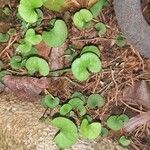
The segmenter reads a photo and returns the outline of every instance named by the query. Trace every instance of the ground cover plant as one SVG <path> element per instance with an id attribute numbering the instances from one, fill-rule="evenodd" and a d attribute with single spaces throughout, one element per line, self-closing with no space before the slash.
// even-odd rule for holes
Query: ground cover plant
<path id="1" fill-rule="evenodd" d="M 116 21 L 112 13 L 112 2 L 108 0 L 91 0 L 83 1 L 73 0 L 69 1 L 65 0 L 27 0 L 21 0 L 16 5 L 17 11 L 5 7 L 3 11 L 6 16 L 11 15 L 11 11 L 14 11 L 14 17 L 19 27 L 12 27 L 0 34 L 0 43 L 5 46 L 0 52 L 0 78 L 3 84 L 6 75 L 21 77 L 31 77 L 37 79 L 54 79 L 51 86 L 47 85 L 42 92 L 39 88 L 43 87 L 42 83 L 37 85 L 32 85 L 29 81 L 29 90 L 25 89 L 23 91 L 35 91 L 29 96 L 39 95 L 41 104 L 45 110 L 44 114 L 40 119 L 46 122 L 46 118 L 50 119 L 49 124 L 57 128 L 58 131 L 53 140 L 60 149 L 66 149 L 71 147 L 78 142 L 79 138 L 86 140 L 101 140 L 106 137 L 113 137 L 118 143 L 124 147 L 129 147 L 136 145 L 136 139 L 133 135 L 125 131 L 125 126 L 130 122 L 130 118 L 134 117 L 133 113 L 146 112 L 147 108 L 142 108 L 135 105 L 131 105 L 121 99 L 123 89 L 128 85 L 132 85 L 134 80 L 140 80 L 140 77 L 146 78 L 143 74 L 142 69 L 143 61 L 139 54 L 132 49 L 125 38 L 117 28 Z M 13 80 L 16 86 L 19 87 L 17 82 Z M 50 116 L 45 114 L 50 110 Z M 139 127 L 137 133 L 141 131 Z"/>

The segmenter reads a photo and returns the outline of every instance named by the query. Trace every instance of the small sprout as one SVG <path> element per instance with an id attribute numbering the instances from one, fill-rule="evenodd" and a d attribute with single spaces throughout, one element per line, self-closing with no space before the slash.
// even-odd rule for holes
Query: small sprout
<path id="1" fill-rule="evenodd" d="M 29 23 L 33 23 L 37 21 L 38 17 L 38 15 L 36 11 L 36 9 L 42 6 L 43 4 L 43 0 L 31 0 L 25 1 L 27 0 L 21 0 L 19 6 L 18 10 L 20 15 L 25 21 Z"/>
<path id="2" fill-rule="evenodd" d="M 11 12 L 10 8 L 6 6 L 7 7 L 2 8 L 4 9 L 2 10 L 5 15 L 9 16 L 11 13 Z"/>
<path id="3" fill-rule="evenodd" d="M 84 81 L 87 80 L 91 73 L 97 73 L 101 71 L 102 67 L 102 65 L 99 57 L 96 55 L 92 53 L 86 53 L 82 54 L 80 58 L 75 59 L 73 63 L 72 64 L 72 69 L 71 67 L 73 75 L 80 81 Z"/>
<path id="4" fill-rule="evenodd" d="M 106 128 L 102 127 L 101 132 L 101 136 L 103 137 L 107 137 L 109 133 L 109 130 Z"/>
<path id="5" fill-rule="evenodd" d="M 93 94 L 91 95 L 90 95 L 87 101 L 87 106 L 92 109 L 98 107 L 99 108 L 104 106 L 105 102 L 103 97 L 99 94 Z"/>
<path id="6" fill-rule="evenodd" d="M 125 147 L 129 146 L 131 142 L 130 139 L 125 136 L 121 136 L 119 140 L 119 143 L 123 146 Z"/>
<path id="7" fill-rule="evenodd" d="M 47 76 L 49 73 L 50 69 L 48 63 L 47 64 L 46 60 L 43 59 L 35 56 L 31 57 L 26 61 L 26 67 L 28 71 L 29 74 L 32 75 L 35 73 L 39 71 L 39 73 L 43 76 Z"/>
<path id="8" fill-rule="evenodd" d="M 29 42 L 24 41 L 21 45 L 20 43 L 18 47 L 17 48 L 17 49 L 20 53 L 24 55 L 30 52 L 32 48 L 32 44 Z"/>
<path id="9" fill-rule="evenodd" d="M 118 116 L 120 115 L 116 115 L 110 116 L 107 120 L 107 126 L 111 129 L 115 131 L 117 131 L 121 129 L 122 129 L 123 126 L 125 122 L 127 122 L 129 119 L 127 115 L 123 114 L 123 115 Z"/>
<path id="10" fill-rule="evenodd" d="M 20 56 L 13 56 L 10 61 L 10 65 L 13 69 L 17 70 L 21 68 L 22 66 L 22 57 Z"/>
<path id="11" fill-rule="evenodd" d="M 69 104 L 64 104 L 60 109 L 60 114 L 64 116 L 70 113 L 72 109 L 72 106 Z"/>
<path id="12" fill-rule="evenodd" d="M 95 25 L 95 29 L 97 30 L 100 35 L 102 35 L 106 33 L 107 29 L 106 30 L 106 25 L 103 23 L 100 22 Z"/>
<path id="13" fill-rule="evenodd" d="M 65 0 L 45 0 L 44 5 L 45 7 L 53 11 L 61 12 L 63 8 L 67 7 L 66 6 L 66 4 Z"/>
<path id="14" fill-rule="evenodd" d="M 104 6 L 107 6 L 105 5 L 109 2 L 106 0 L 98 0 L 98 2 L 93 5 L 90 9 L 90 10 L 92 13 L 94 17 L 98 16 L 102 10 Z"/>
<path id="15" fill-rule="evenodd" d="M 30 43 L 33 45 L 35 45 L 39 44 L 42 40 L 42 39 L 41 35 L 36 35 L 35 31 L 33 30 L 35 29 L 28 29 L 25 36 L 25 41 L 26 41 Z"/>
<path id="16" fill-rule="evenodd" d="M 43 32 L 43 33 L 42 37 L 45 43 L 52 47 L 60 47 L 66 40 L 68 35 L 68 31 L 66 23 L 62 20 L 58 19 L 60 20 L 56 20 L 54 24 L 54 27 L 48 32 Z"/>
<path id="17" fill-rule="evenodd" d="M 126 40 L 124 36 L 120 35 L 118 35 L 116 39 L 116 42 L 117 46 L 122 47 L 124 47 L 126 44 Z"/>
<path id="18" fill-rule="evenodd" d="M 85 9 L 81 9 L 81 10 L 75 13 L 73 17 L 73 21 L 75 25 L 76 26 L 80 29 L 84 28 L 90 23 L 93 18 L 93 16 L 91 12 L 89 10 Z"/>
<path id="19" fill-rule="evenodd" d="M 50 95 L 46 95 L 42 100 L 42 105 L 46 108 L 51 108 L 52 109 L 58 106 L 60 101 L 58 97 L 55 97 L 55 98 Z"/>
<path id="20" fill-rule="evenodd" d="M 71 98 L 80 98 L 84 103 L 85 101 L 85 96 L 80 92 L 76 92 L 72 94 Z"/>
<path id="21" fill-rule="evenodd" d="M 86 46 L 82 49 L 81 54 L 81 55 L 88 52 L 91 52 L 95 54 L 99 57 L 100 57 L 100 52 L 99 48 L 95 47 L 97 46 L 91 45 L 90 46 Z"/>
<path id="22" fill-rule="evenodd" d="M 0 33 L 0 43 L 4 43 L 8 42 L 9 38 L 9 34 L 7 33 Z"/>
<path id="23" fill-rule="evenodd" d="M 94 122 L 90 124 L 87 119 L 83 119 L 82 123 L 81 124 L 80 131 L 79 129 L 80 134 L 84 139 L 88 139 L 91 140 L 95 139 L 100 135 L 101 131 L 101 124 L 98 122 Z"/>
<path id="24" fill-rule="evenodd" d="M 0 59 L 0 71 L 3 69 L 4 65 L 2 61 Z"/>
<path id="25" fill-rule="evenodd" d="M 12 36 L 16 34 L 16 29 L 14 28 L 10 28 L 7 33 L 11 36 Z"/>
<path id="26" fill-rule="evenodd" d="M 62 117 L 58 117 L 53 120 L 52 121 L 53 126 L 60 129 L 60 131 L 56 135 L 54 139 L 55 143 L 59 146 L 60 149 L 65 149 L 70 147 L 76 143 L 78 139 L 78 133 L 76 125 L 70 120 L 66 118 Z"/>

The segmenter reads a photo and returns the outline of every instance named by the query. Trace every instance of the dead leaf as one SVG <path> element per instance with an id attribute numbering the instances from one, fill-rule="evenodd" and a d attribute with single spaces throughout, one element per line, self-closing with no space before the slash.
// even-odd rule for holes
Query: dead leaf
<path id="1" fill-rule="evenodd" d="M 150 59 L 145 59 L 145 67 L 146 71 L 150 74 Z"/>
<path id="2" fill-rule="evenodd" d="M 42 78 L 38 79 L 40 78 L 28 77 L 25 76 L 21 77 L 8 75 L 6 76 L 5 76 L 3 80 L 3 84 L 7 87 L 8 90 L 14 92 L 17 96 L 21 97 L 19 96 L 29 99 L 27 98 L 32 98 L 32 99 L 36 98 L 40 98 L 40 95 L 42 91 L 43 91 L 49 87 L 49 80 L 46 78 Z"/>
<path id="3" fill-rule="evenodd" d="M 134 104 L 139 103 L 137 104 L 142 105 L 146 108 L 150 109 L 150 82 L 143 80 L 140 81 L 136 83 L 135 84 L 133 87 L 126 87 L 123 92 L 123 100 L 129 102 L 136 103 Z"/>
<path id="4" fill-rule="evenodd" d="M 124 124 L 124 128 L 122 129 L 126 132 L 129 132 L 130 133 L 136 129 L 138 127 L 145 124 L 150 121 L 150 111 L 149 111 L 145 113 L 143 113 L 132 118 L 126 123 Z"/>

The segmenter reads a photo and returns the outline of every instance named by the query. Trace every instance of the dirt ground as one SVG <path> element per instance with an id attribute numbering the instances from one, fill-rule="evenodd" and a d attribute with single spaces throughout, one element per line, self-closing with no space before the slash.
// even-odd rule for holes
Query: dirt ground
<path id="1" fill-rule="evenodd" d="M 124 92 L 128 87 L 136 87 L 133 89 L 138 89 L 138 92 L 144 92 L 144 95 L 149 92 L 150 87 L 149 83 L 150 79 L 150 59 L 146 59 L 142 57 L 137 50 L 131 45 L 129 40 L 124 48 L 119 48 L 115 43 L 116 36 L 121 33 L 119 26 L 118 26 L 113 7 L 113 1 L 111 0 L 109 2 L 109 6 L 105 8 L 95 21 L 96 22 L 104 22 L 107 26 L 107 33 L 103 36 L 99 36 L 94 28 L 87 29 L 82 31 L 77 30 L 72 23 L 71 18 L 72 15 L 78 8 L 71 7 L 70 12 L 68 10 L 62 13 L 54 13 L 50 11 L 43 7 L 44 15 L 43 25 L 36 29 L 37 32 L 41 33 L 42 30 L 48 27 L 49 20 L 54 17 L 62 17 L 67 22 L 69 29 L 70 34 L 66 43 L 58 49 L 52 48 L 47 47 L 44 43 L 37 44 L 38 53 L 48 61 L 51 66 L 52 70 L 56 70 L 60 69 L 65 68 L 71 65 L 70 61 L 64 56 L 65 50 L 69 47 L 75 47 L 76 53 L 80 53 L 81 48 L 85 45 L 92 44 L 97 45 L 101 50 L 103 71 L 100 73 L 92 75 L 86 82 L 77 82 L 71 73 L 69 72 L 61 74 L 58 73 L 56 77 L 50 77 L 48 78 L 50 85 L 47 89 L 51 94 L 60 98 L 62 103 L 69 99 L 74 91 L 79 91 L 88 96 L 92 93 L 99 93 L 103 95 L 106 101 L 106 104 L 103 109 L 89 110 L 87 111 L 94 119 L 99 120 L 104 123 L 108 117 L 112 114 L 117 114 L 126 113 L 131 119 L 139 114 L 150 111 L 149 94 L 146 98 L 140 97 L 140 102 L 138 101 L 139 97 L 136 94 L 137 90 L 133 91 L 130 97 L 130 102 Z M 21 76 L 26 74 L 25 70 L 16 71 L 11 69 L 9 64 L 10 58 L 17 52 L 13 45 L 21 39 L 22 35 L 22 31 L 20 23 L 16 18 L 17 9 L 18 1 L 2 1 L 0 3 L 0 12 L 4 6 L 8 5 L 12 10 L 11 16 L 7 17 L 2 13 L 0 13 L 0 31 L 5 33 L 8 29 L 13 27 L 17 29 L 17 34 L 11 37 L 10 38 L 8 43 L 0 44 L 0 59 L 4 62 L 6 70 L 10 72 L 15 76 Z M 142 150 L 149 150 L 150 146 L 150 123 L 144 123 L 134 130 L 129 133 L 125 133 L 132 139 L 132 143 L 129 149 Z M 27 93 L 22 94 L 22 92 L 17 89 L 15 91 L 15 85 L 19 85 L 13 77 L 7 81 L 10 89 L 14 89 L 15 94 L 20 97 L 20 96 L 24 97 L 24 100 L 30 101 L 35 101 L 34 95 L 27 95 Z M 149 4 L 147 5 L 143 4 L 143 10 L 144 14 L 148 22 L 150 22 L 149 13 Z M 115 133 L 111 132 L 110 137 L 115 141 L 123 132 Z"/>

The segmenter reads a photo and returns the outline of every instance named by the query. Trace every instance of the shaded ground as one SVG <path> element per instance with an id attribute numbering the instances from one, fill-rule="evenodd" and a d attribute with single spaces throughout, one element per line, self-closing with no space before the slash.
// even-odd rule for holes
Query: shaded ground
<path id="1" fill-rule="evenodd" d="M 75 91 L 80 91 L 86 95 L 90 95 L 92 93 L 100 93 L 104 96 L 106 100 L 106 104 L 104 108 L 100 110 L 89 110 L 88 113 L 92 115 L 94 119 L 99 120 L 105 122 L 107 118 L 111 114 L 118 114 L 125 113 L 131 118 L 141 113 L 149 110 L 149 104 L 146 108 L 143 103 L 139 104 L 137 101 L 134 105 L 135 98 L 131 102 L 123 100 L 123 95 L 124 89 L 128 86 L 133 87 L 136 82 L 143 80 L 150 81 L 150 65 L 149 61 L 141 57 L 137 50 L 132 47 L 129 43 L 123 48 L 119 48 L 115 43 L 115 38 L 120 32 L 114 12 L 113 7 L 112 1 L 110 1 L 109 6 L 103 10 L 95 22 L 102 21 L 107 25 L 107 33 L 103 36 L 98 35 L 95 29 L 89 29 L 82 31 L 77 30 L 72 24 L 70 16 L 72 15 L 72 12 L 63 13 L 59 14 L 55 14 L 51 12 L 44 8 L 45 13 L 44 20 L 42 27 L 36 29 L 40 33 L 43 28 L 47 28 L 50 19 L 54 16 L 60 17 L 64 17 L 70 28 L 70 35 L 67 42 L 59 49 L 51 49 L 47 47 L 44 43 L 41 43 L 37 46 L 39 55 L 40 55 L 47 59 L 53 70 L 62 68 L 70 66 L 70 63 L 64 54 L 65 49 L 71 46 L 75 47 L 77 53 L 79 53 L 81 48 L 85 45 L 92 44 L 98 45 L 102 53 L 102 58 L 103 70 L 100 74 L 92 75 L 86 82 L 80 83 L 75 80 L 71 73 L 64 73 L 57 77 L 53 77 L 49 78 L 50 86 L 48 90 L 52 95 L 60 97 L 63 102 L 69 99 L 71 95 Z M 12 16 L 7 18 L 7 21 L 4 19 L 2 23 L 2 27 L 5 24 L 6 29 L 3 29 L 4 33 L 7 28 L 16 26 L 17 30 L 17 34 L 11 37 L 8 43 L 0 45 L 0 57 L 5 63 L 5 67 L 7 70 L 15 75 L 22 75 L 26 74 L 26 70 L 21 70 L 17 72 L 11 69 L 9 63 L 10 58 L 16 53 L 16 51 L 13 44 L 19 41 L 22 35 L 22 31 L 20 28 L 20 23 L 16 20 L 11 20 Z M 148 123 L 139 127 L 131 133 L 127 135 L 129 135 L 133 141 L 131 146 L 129 149 L 133 148 L 137 150 L 148 150 L 150 146 L 150 124 Z M 11 5 L 13 13 L 12 14 L 15 19 L 16 9 L 12 3 L 4 2 L 8 5 Z M 109 136 L 113 139 L 116 140 L 122 133 L 113 133 Z M 11 86 L 13 81 L 17 85 L 16 79 L 15 81 L 14 79 L 6 82 Z M 17 91 L 18 95 L 21 95 L 19 90 Z M 5 23 L 8 22 L 8 25 Z"/>

